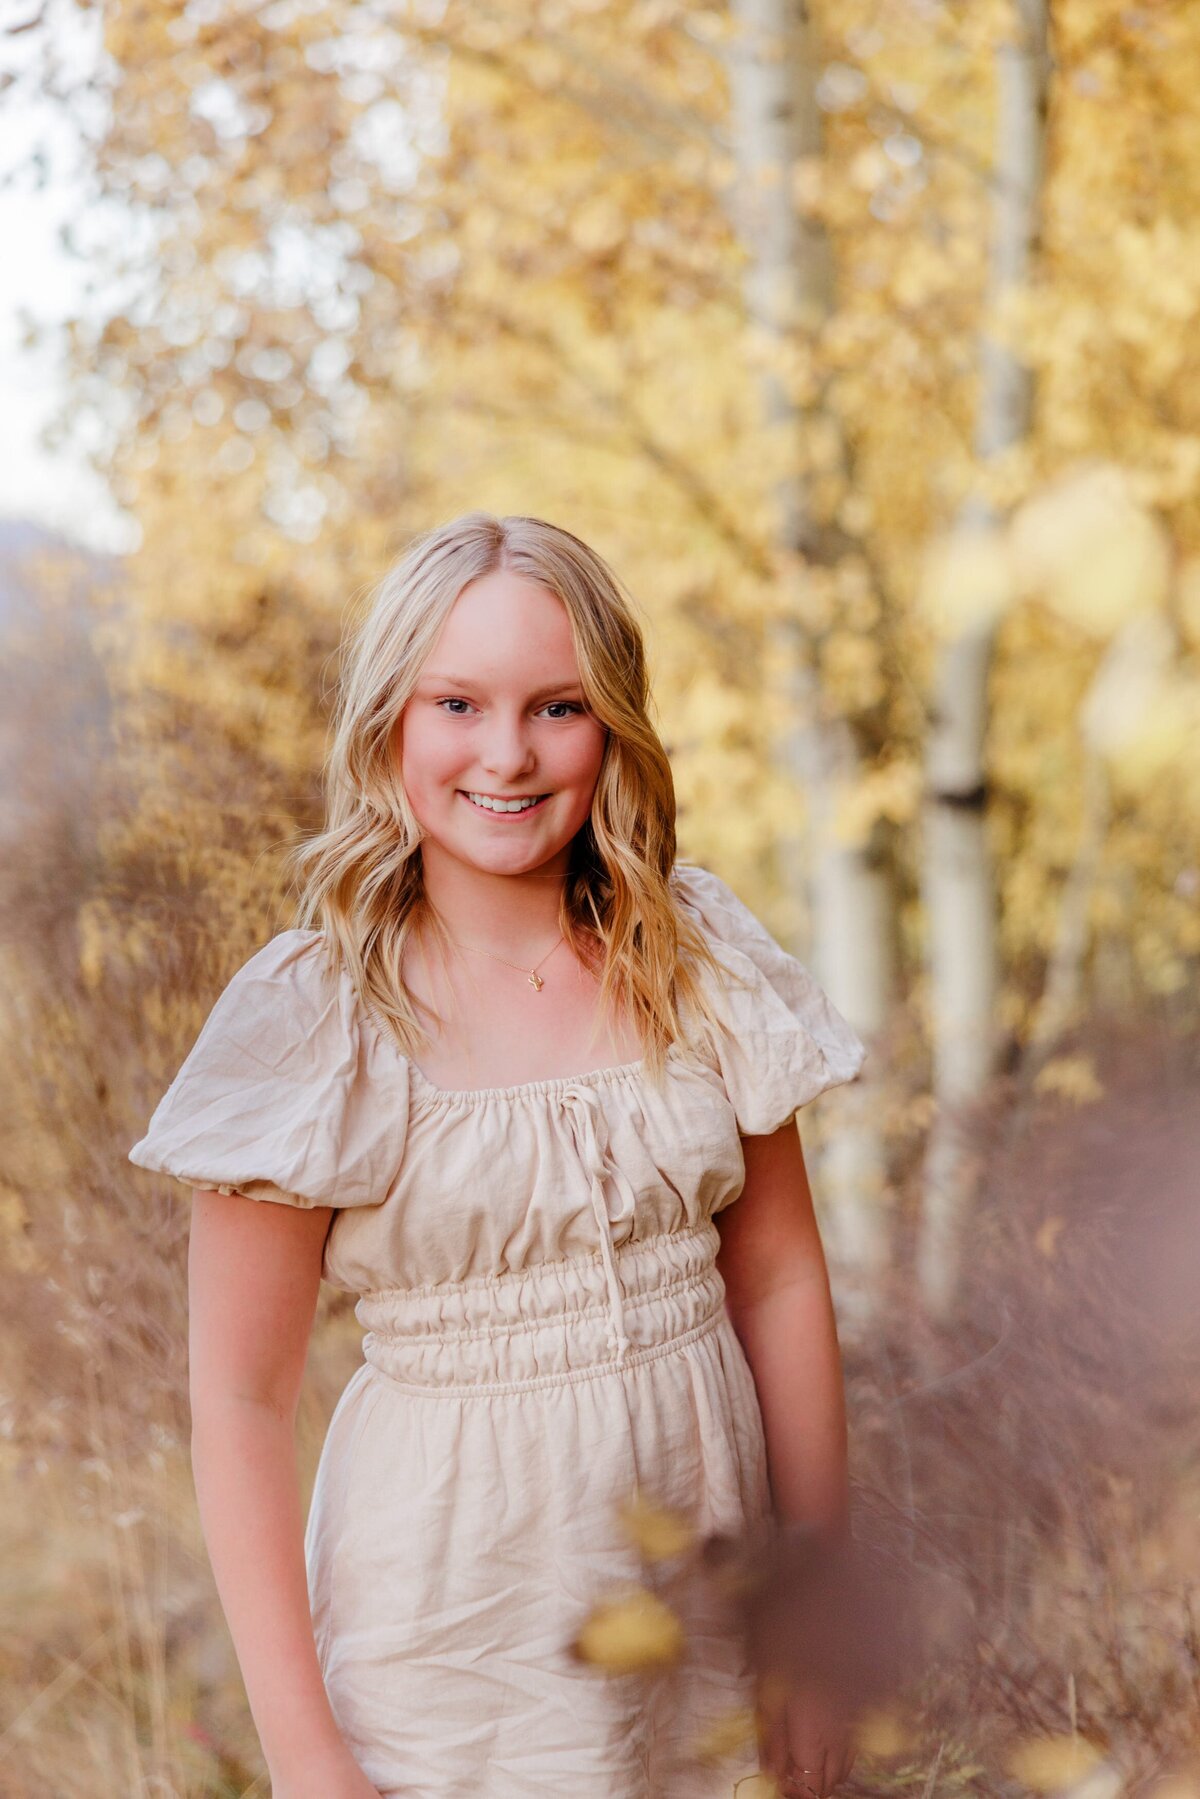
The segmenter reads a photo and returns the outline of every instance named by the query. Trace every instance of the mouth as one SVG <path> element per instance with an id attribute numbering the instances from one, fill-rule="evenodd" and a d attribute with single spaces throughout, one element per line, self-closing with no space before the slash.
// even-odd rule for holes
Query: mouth
<path id="1" fill-rule="evenodd" d="M 548 794 L 537 796 L 512 796 L 507 801 L 497 800 L 491 805 L 480 803 L 494 796 L 476 795 L 466 790 L 457 790 L 477 814 L 507 822 L 524 818 L 539 812 L 552 795 Z"/>

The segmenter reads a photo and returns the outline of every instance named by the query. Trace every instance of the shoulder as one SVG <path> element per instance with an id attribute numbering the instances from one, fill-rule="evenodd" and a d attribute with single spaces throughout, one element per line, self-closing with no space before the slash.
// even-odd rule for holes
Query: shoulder
<path id="1" fill-rule="evenodd" d="M 356 1042 L 361 1028 L 360 1011 L 348 975 L 339 970 L 323 932 L 289 928 L 272 937 L 237 967 L 213 1001 L 181 1070 L 193 1079 L 201 1072 L 223 1083 L 263 1082 L 273 1074 L 292 1082 L 317 1079 L 323 1069 L 333 1073 L 346 1062 L 346 1048 Z"/>
<path id="2" fill-rule="evenodd" d="M 722 878 L 710 870 L 695 862 L 677 860 L 672 870 L 671 883 L 674 892 L 692 909 L 707 913 L 726 914 L 731 917 L 742 915 L 753 918 L 751 911 Z"/>
<path id="3" fill-rule="evenodd" d="M 699 924 L 709 945 L 726 965 L 737 962 L 739 957 L 748 957 L 761 971 L 776 964 L 781 957 L 794 962 L 753 911 L 721 876 L 695 863 L 677 861 L 672 874 L 672 889 Z"/>
<path id="4" fill-rule="evenodd" d="M 155 1110 L 146 1133 L 128 1154 L 137 1165 L 174 1174 L 192 1186 L 272 1182 L 292 1203 L 348 1205 L 376 1203 L 386 1191 L 403 1145 L 408 1109 L 407 1066 L 367 1016 L 329 938 L 321 931 L 296 928 L 279 932 L 239 966 L 216 999 L 192 1047 Z"/>
<path id="5" fill-rule="evenodd" d="M 323 1058 L 336 1064 L 343 1059 L 343 1047 L 371 1028 L 334 946 L 323 931 L 291 927 L 274 935 L 237 967 L 212 1004 L 192 1053 L 203 1061 L 212 1057 L 229 1066 L 231 1057 L 242 1066 L 247 1055 L 260 1065 L 276 1060 L 295 1072 L 305 1056 L 311 1065 Z"/>
<path id="6" fill-rule="evenodd" d="M 389 1045 L 394 1059 L 405 1060 L 364 1001 L 336 938 L 324 930 L 296 927 L 280 931 L 268 940 L 237 969 L 214 1005 L 210 1020 L 252 1018 L 262 1025 L 279 1025 L 293 1038 L 297 1029 L 307 1033 L 312 1043 L 321 1043 L 340 1063 L 345 1045 L 361 1045 L 364 1054 Z"/>
<path id="7" fill-rule="evenodd" d="M 856 1079 L 866 1057 L 865 1045 L 806 966 L 776 939 L 754 912 L 721 877 L 695 863 L 677 863 L 671 879 L 674 891 L 696 921 L 714 958 L 733 979 L 716 985 L 713 995 L 724 1029 L 717 1056 L 744 1135 L 771 1132 L 824 1089 Z"/>
<path id="8" fill-rule="evenodd" d="M 271 986 L 302 993 L 317 989 L 328 976 L 325 964 L 330 953 L 326 933 L 315 929 L 289 928 L 279 932 L 267 940 L 235 970 L 226 988 L 249 991 L 255 988 Z"/>

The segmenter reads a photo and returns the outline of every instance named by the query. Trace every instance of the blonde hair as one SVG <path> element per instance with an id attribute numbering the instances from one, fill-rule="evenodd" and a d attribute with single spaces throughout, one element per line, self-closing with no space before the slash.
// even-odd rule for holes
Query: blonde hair
<path id="1" fill-rule="evenodd" d="M 344 649 L 325 776 L 325 828 L 289 850 L 288 863 L 300 886 L 297 925 L 323 931 L 331 970 L 346 968 L 362 1002 L 407 1057 L 416 1054 L 427 1035 L 400 973 L 405 944 L 421 923 L 445 941 L 445 928 L 425 899 L 419 827 L 393 760 L 393 733 L 449 612 L 467 584 L 503 567 L 554 592 L 567 610 L 585 702 L 607 735 L 588 820 L 572 840 L 558 927 L 586 967 L 602 969 L 598 1011 L 628 1015 L 641 1039 L 647 1073 L 658 1080 L 668 1045 L 685 1035 L 685 1012 L 705 1031 L 716 1022 L 700 971 L 721 972 L 701 932 L 676 903 L 670 881 L 676 858 L 675 795 L 669 759 L 649 716 L 651 701 L 643 637 L 630 598 L 603 559 L 576 536 L 539 518 L 471 512 L 418 535 L 380 581 Z"/>

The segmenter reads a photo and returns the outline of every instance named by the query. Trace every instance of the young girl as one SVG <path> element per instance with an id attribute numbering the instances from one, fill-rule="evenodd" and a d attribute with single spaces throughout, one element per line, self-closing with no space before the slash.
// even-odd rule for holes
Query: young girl
<path id="1" fill-rule="evenodd" d="M 594 550 L 543 520 L 471 513 L 419 538 L 383 581 L 342 668 L 324 832 L 293 853 L 305 876 L 299 926 L 277 934 L 233 975 L 129 1159 L 194 1187 L 189 1264 L 192 1455 L 203 1530 L 277 1799 L 727 1799 L 766 1754 L 786 1796 L 823 1799 L 851 1770 L 852 1720 L 824 1686 L 792 1691 L 772 1737 L 715 1766 L 695 1759 L 702 1733 L 757 1694 L 736 1638 L 694 1620 L 682 1659 L 663 1677 L 602 1673 L 569 1651 L 590 1610 L 645 1573 L 618 1510 L 634 1494 L 684 1514 L 700 1535 L 802 1521 L 839 1543 L 847 1531 L 845 1423 L 835 1320 L 794 1114 L 818 1093 L 858 1075 L 865 1047 L 819 988 L 719 877 L 676 858 L 670 763 L 650 720 L 643 638 L 627 595 Z M 321 1277 L 356 1295 L 365 1356 L 332 1415 L 304 1531 L 294 1460 L 294 1415 Z"/>

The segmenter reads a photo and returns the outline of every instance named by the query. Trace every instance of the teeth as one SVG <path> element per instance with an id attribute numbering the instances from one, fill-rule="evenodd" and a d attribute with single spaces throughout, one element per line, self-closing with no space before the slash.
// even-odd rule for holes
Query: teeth
<path id="1" fill-rule="evenodd" d="M 476 793 L 469 793 L 468 797 L 477 805 L 485 809 L 501 812 L 513 812 L 527 810 L 543 796 L 532 796 L 528 798 L 508 801 L 498 801 Z"/>

